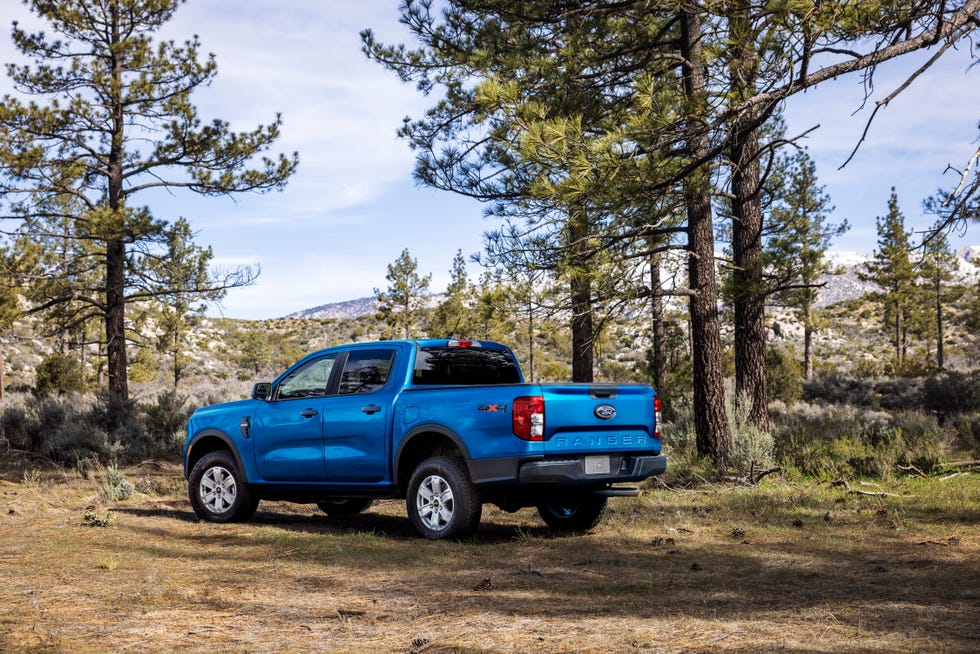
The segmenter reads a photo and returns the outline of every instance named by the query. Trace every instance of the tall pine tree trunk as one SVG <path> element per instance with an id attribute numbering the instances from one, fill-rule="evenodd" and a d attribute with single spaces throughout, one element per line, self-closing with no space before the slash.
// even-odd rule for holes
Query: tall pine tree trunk
<path id="1" fill-rule="evenodd" d="M 593 310 L 591 280 L 588 261 L 583 251 L 588 237 L 588 226 L 585 211 L 580 205 L 571 208 L 569 219 L 569 232 L 570 258 L 568 270 L 570 281 L 572 348 L 572 382 L 592 382 L 594 378 L 594 364 L 593 355 L 594 349 Z"/>
<path id="2" fill-rule="evenodd" d="M 944 329 L 942 303 L 942 284 L 937 275 L 935 290 L 935 303 L 936 315 L 937 337 L 937 364 L 940 370 L 944 369 Z"/>
<path id="3" fill-rule="evenodd" d="M 107 244 L 106 265 L 106 298 L 105 327 L 109 391 L 122 399 L 128 399 L 127 350 L 125 331 L 125 297 L 124 293 L 125 267 L 125 245 L 121 240 L 115 239 Z"/>
<path id="4" fill-rule="evenodd" d="M 736 392 L 740 399 L 745 395 L 751 403 L 749 421 L 763 431 L 769 430 L 766 360 L 765 295 L 762 260 L 762 217 L 760 191 L 759 137 L 757 124 L 760 118 L 753 112 L 748 112 L 736 119 L 732 132 L 729 154 L 732 166 L 732 247 L 734 263 L 734 317 Z M 751 27 L 748 4 L 740 3 L 730 14 L 729 23 L 732 36 L 731 93 L 734 98 L 745 100 L 754 95 L 757 72 L 755 61 L 756 36 Z"/>
<path id="5" fill-rule="evenodd" d="M 684 179 L 684 197 L 688 215 L 689 283 L 692 292 L 689 308 L 691 328 L 694 387 L 693 391 L 696 440 L 698 452 L 710 457 L 719 468 L 726 467 L 732 441 L 724 402 L 724 373 L 719 324 L 717 286 L 714 256 L 714 240 L 711 203 L 711 185 L 709 167 L 706 162 Z M 689 126 L 688 155 L 693 160 L 707 160 L 709 151 L 707 132 L 703 127 L 707 100 L 700 18 L 695 7 L 689 7 L 682 12 L 682 56 L 686 62 L 684 68 L 684 87 Z"/>
<path id="6" fill-rule="evenodd" d="M 124 122 L 123 101 L 121 96 L 122 80 L 121 63 L 115 55 L 111 54 L 111 68 L 114 79 L 110 100 L 112 104 L 112 131 L 108 165 L 108 205 L 111 215 L 107 218 L 108 224 L 103 227 L 107 230 L 105 270 L 105 327 L 109 391 L 124 400 L 128 398 L 128 362 L 125 329 L 125 304 L 126 244 L 123 238 L 121 226 L 125 224 L 123 198 Z M 110 8 L 112 37 L 112 44 L 120 43 L 121 38 L 117 4 L 113 3 Z"/>
<path id="7" fill-rule="evenodd" d="M 653 383 L 658 392 L 665 388 L 667 368 L 666 339 L 661 278 L 661 257 L 659 253 L 654 253 L 650 259 L 651 316 L 652 323 L 653 371 Z"/>
<path id="8" fill-rule="evenodd" d="M 804 340 L 804 379 L 811 380 L 813 373 L 813 359 L 812 344 L 813 328 L 812 307 L 808 302 L 803 308 Z"/>
<path id="9" fill-rule="evenodd" d="M 735 344 L 736 392 L 747 397 L 751 403 L 750 421 L 762 431 L 768 431 L 769 425 L 767 401 L 765 308 L 765 299 L 762 275 L 762 217 L 758 191 L 759 187 L 758 132 L 754 127 L 744 130 L 738 129 L 731 149 L 734 166 L 732 184 L 734 193 L 732 243 L 735 272 L 734 328 Z"/>

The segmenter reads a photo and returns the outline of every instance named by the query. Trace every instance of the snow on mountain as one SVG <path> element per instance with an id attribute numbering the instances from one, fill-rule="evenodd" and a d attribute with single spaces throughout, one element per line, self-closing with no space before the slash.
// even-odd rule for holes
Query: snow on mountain
<path id="1" fill-rule="evenodd" d="M 843 250 L 832 250 L 827 253 L 827 257 L 830 262 L 844 271 L 841 275 L 828 275 L 823 278 L 825 285 L 821 290 L 818 304 L 825 305 L 859 297 L 865 293 L 880 290 L 874 284 L 859 279 L 859 272 L 863 271 L 864 264 L 872 260 L 873 255 Z M 956 252 L 956 267 L 954 278 L 959 283 L 968 284 L 980 282 L 980 245 L 966 247 Z"/>
<path id="2" fill-rule="evenodd" d="M 828 260 L 835 266 L 843 270 L 841 275 L 827 275 L 822 280 L 825 284 L 820 293 L 818 304 L 824 306 L 859 297 L 865 293 L 878 290 L 874 284 L 861 280 L 858 273 L 863 270 L 864 264 L 872 260 L 873 255 L 849 250 L 832 250 L 827 253 Z M 286 317 L 321 319 L 349 319 L 376 313 L 377 309 L 374 297 L 365 297 L 351 300 L 326 304 L 296 312 Z M 956 252 L 957 266 L 955 277 L 958 282 L 967 284 L 980 282 L 980 244 L 962 248 Z M 442 294 L 436 294 L 430 300 L 430 306 L 436 305 L 443 298 Z"/>
<path id="3" fill-rule="evenodd" d="M 331 319 L 348 319 L 355 318 L 373 313 L 377 311 L 374 297 L 366 297 L 356 299 L 326 304 L 289 314 L 286 318 Z"/>

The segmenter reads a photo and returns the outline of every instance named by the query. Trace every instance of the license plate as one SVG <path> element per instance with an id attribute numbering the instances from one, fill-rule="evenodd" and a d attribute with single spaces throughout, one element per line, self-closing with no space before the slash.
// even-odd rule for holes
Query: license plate
<path id="1" fill-rule="evenodd" d="M 610 457 L 606 456 L 585 456 L 585 471 L 587 475 L 609 474 L 610 470 Z"/>

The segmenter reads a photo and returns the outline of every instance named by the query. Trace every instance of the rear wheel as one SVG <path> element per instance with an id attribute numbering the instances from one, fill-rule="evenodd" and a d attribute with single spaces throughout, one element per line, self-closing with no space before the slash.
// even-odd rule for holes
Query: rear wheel
<path id="1" fill-rule="evenodd" d="M 239 470 L 231 453 L 225 450 L 219 450 L 205 455 L 194 465 L 188 478 L 188 488 L 190 502 L 197 516 L 208 521 L 221 523 L 247 520 L 254 514 L 259 502 L 258 496 L 250 489 L 244 476 Z"/>
<path id="2" fill-rule="evenodd" d="M 551 528 L 557 531 L 568 532 L 585 532 L 595 527 L 601 520 L 607 504 L 607 498 L 602 496 L 590 495 L 586 496 L 554 500 L 538 504 L 537 509 L 544 522 Z"/>
<path id="3" fill-rule="evenodd" d="M 360 513 L 368 509 L 373 504 L 373 500 L 362 498 L 338 498 L 319 501 L 316 506 L 327 515 L 352 515 Z"/>
<path id="4" fill-rule="evenodd" d="M 406 503 L 408 516 L 414 528 L 424 537 L 433 540 L 465 536 L 473 532 L 478 526 L 482 512 L 482 504 L 477 491 L 470 480 L 464 464 L 460 459 L 443 456 L 428 458 L 417 467 L 410 478 Z"/>

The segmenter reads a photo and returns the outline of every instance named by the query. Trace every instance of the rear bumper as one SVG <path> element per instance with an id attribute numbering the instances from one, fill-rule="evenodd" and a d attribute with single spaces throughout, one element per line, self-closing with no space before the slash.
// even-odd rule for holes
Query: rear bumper
<path id="1" fill-rule="evenodd" d="M 608 472 L 591 474 L 587 471 L 586 455 L 527 460 L 523 458 L 470 461 L 470 473 L 475 484 L 514 484 L 532 486 L 542 485 L 557 486 L 600 485 L 629 482 L 638 482 L 666 471 L 667 459 L 665 455 L 642 455 L 600 454 L 608 459 Z"/>
<path id="2" fill-rule="evenodd" d="M 595 483 L 608 483 L 637 482 L 665 471 L 667 460 L 665 455 L 633 456 L 609 455 L 609 472 L 604 474 L 589 474 L 586 469 L 585 456 L 558 460 L 545 460 L 526 463 L 519 468 L 519 481 L 523 484 L 542 484 L 576 485 Z"/>

